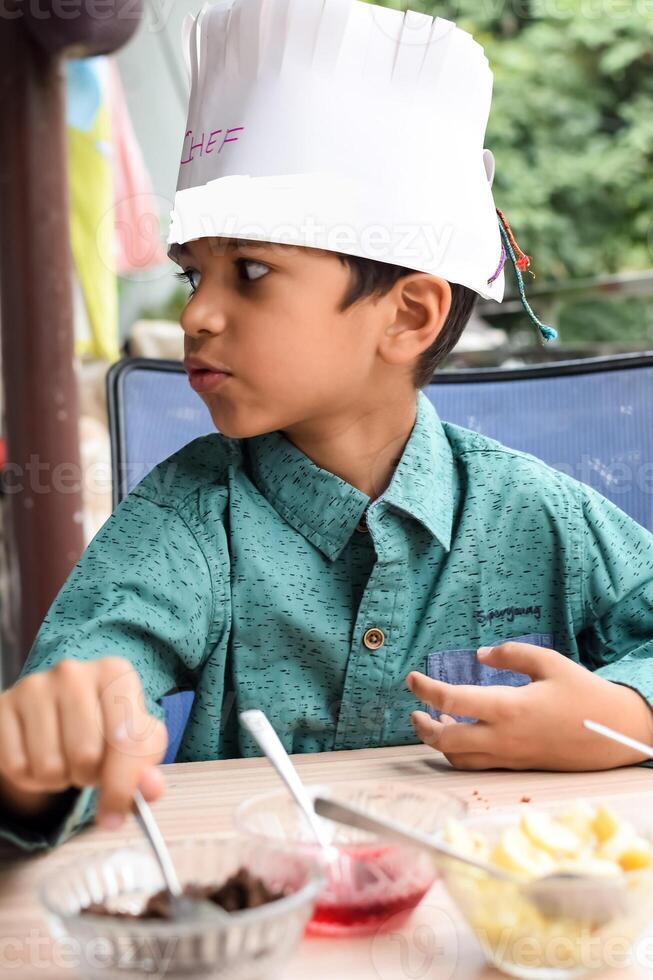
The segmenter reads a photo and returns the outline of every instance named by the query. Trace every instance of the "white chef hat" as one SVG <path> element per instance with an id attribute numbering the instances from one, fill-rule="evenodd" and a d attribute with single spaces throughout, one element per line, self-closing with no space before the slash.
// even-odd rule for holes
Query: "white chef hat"
<path id="1" fill-rule="evenodd" d="M 182 34 L 190 87 L 188 116 L 168 241 L 172 257 L 176 246 L 208 235 L 309 246 L 382 261 L 429 273 L 467 286 L 485 298 L 502 301 L 507 241 L 491 194 L 494 160 L 483 144 L 491 104 L 492 74 L 481 45 L 451 21 L 412 11 L 403 12 L 356 0 L 220 0 L 185 18 Z"/>

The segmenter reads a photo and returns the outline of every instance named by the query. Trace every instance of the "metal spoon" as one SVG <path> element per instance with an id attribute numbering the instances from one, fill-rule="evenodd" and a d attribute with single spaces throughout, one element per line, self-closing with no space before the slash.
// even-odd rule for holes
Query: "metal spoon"
<path id="1" fill-rule="evenodd" d="M 530 881 L 479 860 L 467 856 L 421 832 L 384 818 L 380 818 L 356 807 L 320 797 L 314 800 L 315 813 L 335 821 L 424 848 L 441 857 L 451 858 L 482 871 L 494 878 L 514 883 L 542 914 L 552 918 L 571 918 L 599 926 L 627 911 L 626 896 L 623 879 L 619 876 L 614 879 L 568 873 L 552 874 Z"/>
<path id="2" fill-rule="evenodd" d="M 241 712 L 239 716 L 241 722 L 254 738 L 289 790 L 302 812 L 329 866 L 332 882 L 344 890 L 351 888 L 351 861 L 347 856 L 331 843 L 331 838 L 322 822 L 316 815 L 313 803 L 298 773 L 272 725 L 264 712 L 255 709 Z"/>
<path id="3" fill-rule="evenodd" d="M 187 919 L 209 919 L 227 921 L 229 915 L 209 900 L 194 898 L 184 895 L 169 851 L 151 809 L 138 788 L 134 793 L 134 816 L 151 846 L 152 850 L 162 874 L 166 889 L 170 896 L 170 917 L 176 920 Z"/>
<path id="4" fill-rule="evenodd" d="M 240 721 L 253 737 L 290 791 L 301 810 L 317 842 L 323 848 L 328 850 L 331 846 L 330 839 L 321 820 L 316 816 L 311 799 L 302 782 L 297 771 L 267 716 L 261 710 L 248 710 L 240 713 Z"/>
<path id="5" fill-rule="evenodd" d="M 641 742 L 614 730 L 602 724 L 586 719 L 583 723 L 586 728 L 607 738 L 634 749 L 640 752 L 649 758 L 653 758 L 653 748 Z"/>

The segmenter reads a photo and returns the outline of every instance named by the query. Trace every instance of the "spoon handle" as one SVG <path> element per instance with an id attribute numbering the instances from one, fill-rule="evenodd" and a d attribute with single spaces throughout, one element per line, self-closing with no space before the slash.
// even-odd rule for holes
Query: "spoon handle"
<path id="1" fill-rule="evenodd" d="M 134 815 L 142 830 L 149 841 L 161 871 L 167 889 L 173 896 L 178 897 L 183 893 L 169 852 L 157 823 L 149 806 L 138 788 L 134 792 Z"/>
<path id="2" fill-rule="evenodd" d="M 307 820 L 318 843 L 324 847 L 328 847 L 330 842 L 320 820 L 316 817 L 313 804 L 291 760 L 273 727 L 264 713 L 259 710 L 248 710 L 240 713 L 240 721 L 254 738 L 292 794 Z"/>
<path id="3" fill-rule="evenodd" d="M 329 799 L 317 797 L 314 804 L 316 814 L 344 824 L 372 832 L 386 838 L 395 839 L 413 846 L 419 846 L 439 855 L 452 858 L 501 878 L 514 881 L 514 877 L 498 868 L 481 861 L 468 857 L 425 834 L 412 828 L 408 828 L 386 818 L 380 818 L 356 807 Z"/>
<path id="4" fill-rule="evenodd" d="M 585 720 L 583 724 L 586 728 L 607 738 L 634 749 L 640 752 L 649 758 L 653 758 L 653 748 L 641 742 L 601 724 L 590 720 Z"/>

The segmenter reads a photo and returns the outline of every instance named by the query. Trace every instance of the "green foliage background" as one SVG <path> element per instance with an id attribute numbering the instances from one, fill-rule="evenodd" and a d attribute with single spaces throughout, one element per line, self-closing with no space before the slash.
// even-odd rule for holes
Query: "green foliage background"
<path id="1" fill-rule="evenodd" d="M 485 144 L 496 156 L 495 200 L 506 212 L 521 246 L 532 256 L 538 283 L 652 268 L 653 264 L 653 3 L 648 0 L 444 0 L 378 1 L 387 6 L 447 17 L 472 33 L 485 49 L 494 73 L 493 105 Z M 579 317 L 564 316 L 566 339 L 583 339 L 599 321 L 601 338 L 620 336 L 620 307 L 618 301 L 597 312 L 600 301 L 593 304 L 587 320 L 588 301 L 577 305 Z M 624 301 L 623 312 L 630 326 L 626 333 L 653 340 L 653 315 L 650 302 Z"/>

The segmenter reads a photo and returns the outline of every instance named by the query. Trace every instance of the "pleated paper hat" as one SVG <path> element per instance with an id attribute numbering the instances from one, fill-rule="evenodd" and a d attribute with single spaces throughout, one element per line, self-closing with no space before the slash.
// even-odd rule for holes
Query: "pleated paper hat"
<path id="1" fill-rule="evenodd" d="M 355 0 L 221 0 L 186 19 L 182 33 L 190 86 L 189 110 L 169 235 L 170 256 L 177 254 L 174 246 L 209 235 L 303 245 L 389 262 L 466 285 L 487 299 L 503 299 L 505 250 L 491 190 L 493 159 L 483 146 L 491 102 L 492 74 L 481 45 L 451 21 L 411 11 L 402 12 Z"/>

